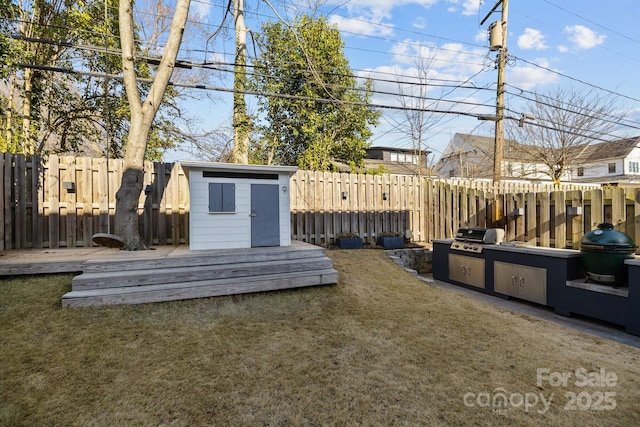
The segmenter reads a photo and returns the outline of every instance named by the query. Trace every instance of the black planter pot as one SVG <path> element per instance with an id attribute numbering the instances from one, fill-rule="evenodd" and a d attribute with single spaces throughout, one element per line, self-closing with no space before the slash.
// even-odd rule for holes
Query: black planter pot
<path id="1" fill-rule="evenodd" d="M 341 249 L 361 249 L 363 246 L 363 242 L 362 238 L 337 238 L 336 241 L 337 246 Z"/>
<path id="2" fill-rule="evenodd" d="M 376 242 L 378 246 L 382 246 L 385 249 L 398 249 L 403 248 L 404 244 L 404 240 L 402 236 L 389 236 L 387 237 L 378 237 Z"/>

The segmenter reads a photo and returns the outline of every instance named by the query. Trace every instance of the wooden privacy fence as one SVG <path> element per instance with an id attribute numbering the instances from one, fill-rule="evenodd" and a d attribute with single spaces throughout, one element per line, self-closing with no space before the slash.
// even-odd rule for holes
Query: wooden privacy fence
<path id="1" fill-rule="evenodd" d="M 299 171 L 291 177 L 290 186 L 292 238 L 319 245 L 330 245 L 342 233 L 355 233 L 371 244 L 383 233 L 410 234 L 413 241 L 426 242 L 439 238 L 451 238 L 458 228 L 469 226 L 505 228 L 507 239 L 550 247 L 575 247 L 584 233 L 604 221 L 613 223 L 617 229 L 628 233 L 636 242 L 640 242 L 640 189 L 570 185 L 530 184 L 519 182 L 501 182 L 499 186 L 487 181 L 443 180 L 393 175 L 366 175 L 304 171 Z M 0 154 L 0 239 L 3 249 L 78 247 L 92 246 L 92 234 L 113 230 L 116 193 L 123 169 L 123 160 L 79 158 L 69 156 L 27 157 L 20 155 Z M 189 195 L 187 178 L 179 165 L 147 162 L 144 167 L 144 190 L 139 202 L 141 236 L 150 245 L 173 245 L 189 243 Z"/>
<path id="2" fill-rule="evenodd" d="M 113 221 L 115 210 L 115 195 L 120 183 L 123 170 L 123 161 L 119 159 L 63 157 L 53 155 L 48 157 L 15 155 L 0 153 L 0 185 L 1 189 L 0 210 L 0 240 L 3 245 L 1 249 L 84 247 L 93 246 L 92 237 L 95 233 L 113 232 Z M 186 177 L 179 166 L 172 164 L 144 162 L 144 191 L 139 200 L 139 218 L 141 235 L 148 244 L 168 245 L 188 242 L 188 217 L 189 195 Z"/>

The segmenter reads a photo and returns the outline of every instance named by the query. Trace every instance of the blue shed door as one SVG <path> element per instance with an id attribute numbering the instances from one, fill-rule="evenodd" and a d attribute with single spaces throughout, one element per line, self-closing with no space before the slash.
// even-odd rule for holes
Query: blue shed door
<path id="1" fill-rule="evenodd" d="M 251 184 L 251 247 L 280 246 L 279 200 L 279 186 L 272 184 Z"/>

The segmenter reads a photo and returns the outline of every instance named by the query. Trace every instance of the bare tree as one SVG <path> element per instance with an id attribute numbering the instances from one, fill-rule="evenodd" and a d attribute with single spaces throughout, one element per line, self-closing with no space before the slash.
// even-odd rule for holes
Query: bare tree
<path id="1" fill-rule="evenodd" d="M 412 150 L 417 161 L 416 173 L 421 177 L 428 166 L 428 156 L 429 152 L 428 141 L 428 132 L 442 120 L 443 115 L 431 112 L 437 108 L 438 101 L 428 97 L 434 88 L 429 83 L 433 66 L 434 59 L 433 54 L 423 54 L 428 50 L 420 48 L 413 64 L 412 75 L 398 78 L 398 99 L 403 109 L 401 120 L 390 119 L 395 122 L 396 131 L 410 138 Z"/>
<path id="2" fill-rule="evenodd" d="M 142 101 L 137 79 L 136 66 L 136 47 L 134 36 L 133 0 L 121 0 L 119 6 L 120 34 L 124 80 L 131 113 L 131 122 L 128 141 L 124 154 L 124 170 L 120 187 L 116 195 L 115 233 L 124 240 L 124 247 L 128 250 L 146 249 L 139 232 L 138 221 L 138 202 L 143 186 L 143 164 L 150 130 L 173 71 L 187 21 L 190 0 L 177 0 L 176 6 L 165 48 L 156 74 L 146 99 Z"/>
<path id="3" fill-rule="evenodd" d="M 519 120 L 510 122 L 507 131 L 510 138 L 520 143 L 513 145 L 513 149 L 519 151 L 520 157 L 542 164 L 546 167 L 545 173 L 557 184 L 576 163 L 576 160 L 589 144 L 616 138 L 610 133 L 620 127 L 620 121 L 627 115 L 618 109 L 614 97 L 603 97 L 591 91 L 581 92 L 574 89 L 556 89 L 546 94 L 536 93 Z"/>

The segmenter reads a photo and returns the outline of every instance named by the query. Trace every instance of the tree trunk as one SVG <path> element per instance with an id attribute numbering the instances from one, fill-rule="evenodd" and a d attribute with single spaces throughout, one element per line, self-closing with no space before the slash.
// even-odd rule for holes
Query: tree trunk
<path id="1" fill-rule="evenodd" d="M 124 80 L 128 100 L 131 112 L 131 125 L 124 155 L 124 170 L 120 187 L 116 195 L 115 233 L 124 240 L 124 249 L 129 250 L 147 249 L 141 237 L 138 222 L 138 202 L 143 186 L 143 168 L 148 136 L 154 119 L 173 71 L 187 20 L 190 0 L 178 0 L 164 52 L 147 98 L 142 102 L 137 83 L 137 77 L 135 69 L 135 53 L 133 7 L 133 0 L 121 0 L 119 6 L 120 34 Z"/>
<path id="2" fill-rule="evenodd" d="M 6 111 L 6 120 L 5 124 L 6 140 L 7 148 L 14 147 L 13 142 L 14 137 L 13 132 L 13 113 L 15 109 L 15 95 L 16 75 L 14 71 L 11 74 L 9 86 L 8 91 L 8 105 Z M 13 148 L 9 151 L 15 151 L 15 148 Z"/>
<path id="3" fill-rule="evenodd" d="M 234 143 L 233 154 L 233 160 L 235 163 L 248 164 L 249 136 L 249 121 L 246 109 L 245 95 L 244 93 L 246 86 L 246 58 L 247 52 L 246 45 L 247 31 L 244 19 L 244 0 L 234 0 L 234 18 L 236 38 L 236 56 L 234 70 L 234 87 L 233 110 Z"/>
<path id="4" fill-rule="evenodd" d="M 140 250 L 148 249 L 140 235 L 138 208 L 140 195 L 142 191 L 144 182 L 144 175 L 143 166 L 147 140 L 151 123 L 143 113 L 141 117 L 136 117 L 135 122 L 132 115 L 132 122 L 124 158 L 124 169 L 120 187 L 116 194 L 115 234 L 124 240 L 124 248 L 128 250 Z"/>
<path id="5" fill-rule="evenodd" d="M 23 136 L 22 134 L 23 146 L 19 152 L 26 154 L 33 154 L 33 148 L 35 144 L 33 142 L 33 136 L 31 130 L 31 112 L 34 71 L 30 68 L 26 68 L 24 72 L 24 95 L 22 109 L 22 120 Z"/>

